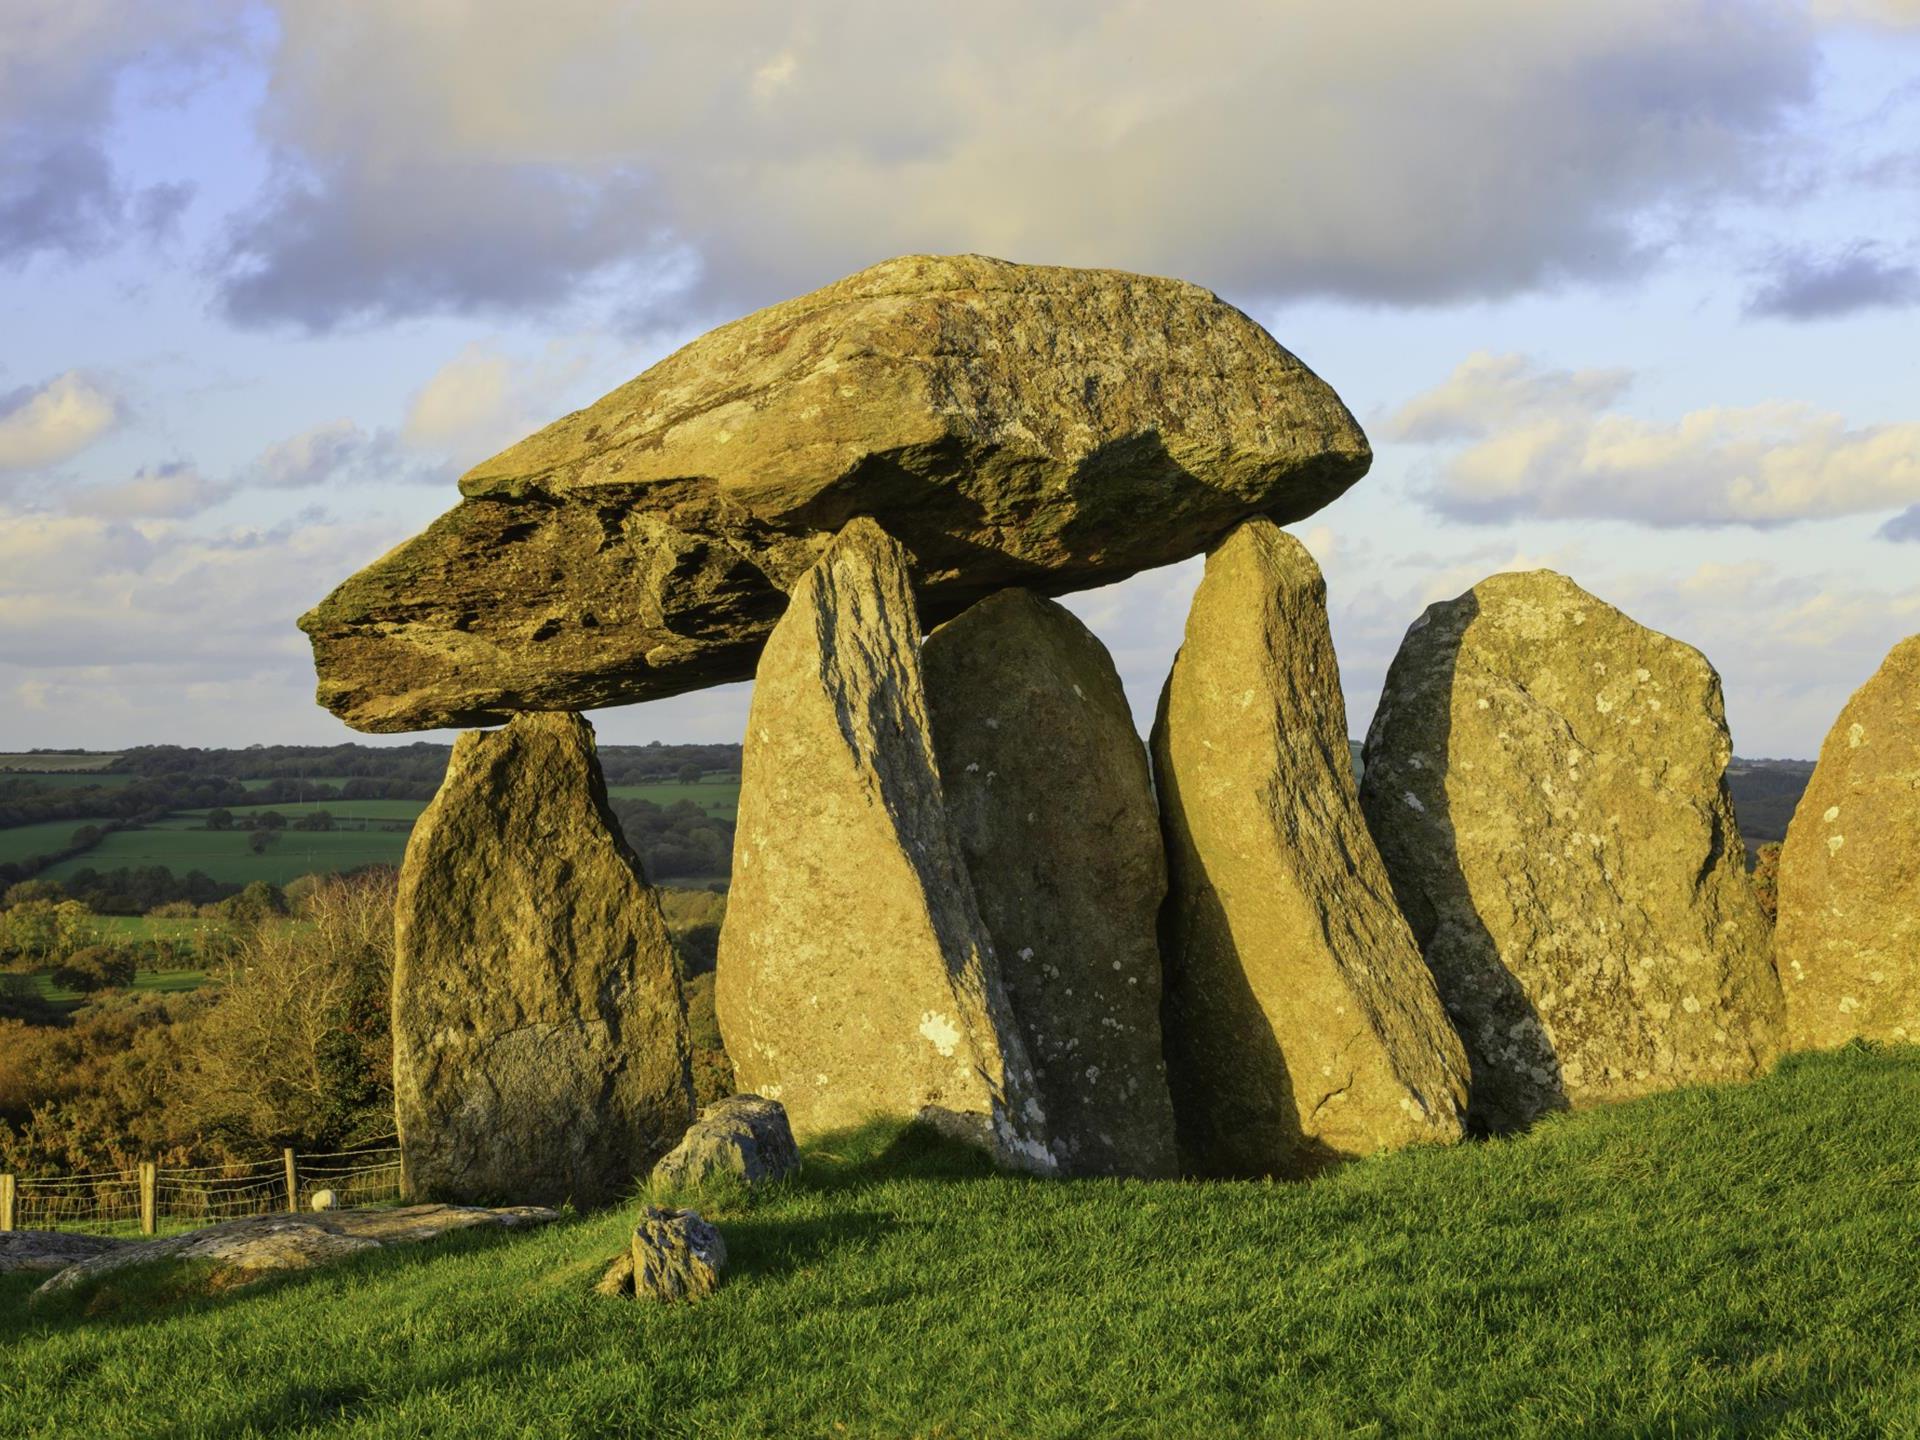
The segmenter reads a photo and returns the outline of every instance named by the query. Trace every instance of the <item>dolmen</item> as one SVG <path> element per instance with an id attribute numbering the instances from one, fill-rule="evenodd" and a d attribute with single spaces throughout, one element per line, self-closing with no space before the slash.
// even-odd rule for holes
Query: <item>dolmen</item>
<path id="1" fill-rule="evenodd" d="M 1498 576 L 1417 620 L 1393 666 L 1356 789 L 1322 575 L 1285 526 L 1335 500 L 1369 468 L 1368 441 L 1333 391 L 1246 316 L 1194 285 L 1115 272 L 1022 266 L 978 256 L 906 256 L 721 327 L 465 475 L 451 512 L 341 585 L 306 616 L 324 707 L 371 733 L 472 725 L 408 848 L 401 879 L 393 998 L 398 1122 L 408 1187 L 420 1199 L 600 1204 L 629 1193 L 694 1121 L 682 972 L 641 864 L 618 835 L 583 711 L 754 678 L 714 1007 L 739 1087 L 804 1145 L 880 1121 L 928 1124 L 1040 1176 L 1302 1176 L 1353 1156 L 1521 1126 L 1547 1110 L 1759 1071 L 1781 1047 L 1783 1002 L 1723 781 L 1730 748 L 1711 666 L 1555 575 Z M 1105 647 L 1056 597 L 1203 553 L 1207 562 L 1147 745 Z M 1876 748 L 1835 764 L 1836 828 L 1798 842 L 1798 896 L 1837 895 L 1849 876 L 1814 869 L 1911 821 L 1895 802 L 1913 743 L 1891 739 L 1902 681 L 1850 721 Z M 1846 903 L 1802 898 L 1797 1005 L 1896 1033 L 1912 1015 Z"/>

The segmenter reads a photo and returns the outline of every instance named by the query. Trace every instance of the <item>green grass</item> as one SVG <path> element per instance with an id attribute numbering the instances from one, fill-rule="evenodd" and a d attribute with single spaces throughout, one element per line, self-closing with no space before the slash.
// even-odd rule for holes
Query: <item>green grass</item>
<path id="1" fill-rule="evenodd" d="M 109 822 L 104 817 L 89 819 L 76 819 L 37 823 L 0 829 L 0 862 L 20 861 L 35 856 L 59 851 L 70 845 L 75 831 L 86 824 L 101 825 Z"/>
<path id="2" fill-rule="evenodd" d="M 207 982 L 206 972 L 198 969 L 176 969 L 157 971 L 143 971 L 137 975 L 133 984 L 125 989 L 133 993 L 169 994 L 195 990 Z M 71 1008 L 87 998 L 83 993 L 65 989 L 55 984 L 51 971 L 41 971 L 34 974 L 35 991 L 42 1001 Z"/>
<path id="3" fill-rule="evenodd" d="M 424 810 L 426 801 L 373 799 L 345 801 L 341 800 L 226 807 L 236 819 L 258 815 L 270 810 L 291 819 L 307 813 L 326 811 L 338 820 L 369 820 L 412 821 Z M 174 811 L 159 826 L 174 829 L 204 828 L 207 809 Z"/>
<path id="4" fill-rule="evenodd" d="M 110 941 L 126 941 L 163 938 L 197 940 L 203 936 L 226 931 L 232 923 L 220 918 L 104 915 L 93 917 L 92 923 L 103 939 Z"/>
<path id="5" fill-rule="evenodd" d="M 76 771 L 108 771 L 123 758 L 122 753 L 52 752 L 33 753 L 19 752 L 0 752 L 0 772 L 22 772 L 40 774 L 70 773 Z"/>
<path id="6" fill-rule="evenodd" d="M 709 815 L 732 819 L 736 813 L 740 786 L 738 775 L 709 776 L 693 784 L 685 784 L 675 781 L 612 785 L 608 787 L 609 795 L 615 798 L 644 798 L 664 808 L 683 800 L 691 800 Z"/>
<path id="7" fill-rule="evenodd" d="M 596 1215 L 523 1236 L 472 1236 L 357 1260 L 247 1292 L 155 1306 L 154 1297 L 93 1320 L 24 1310 L 29 1280 L 0 1280 L 0 1433 L 90 1436 L 775 1436 L 1706 1435 L 1876 1436 L 1920 1433 L 1920 1298 L 1913 1265 L 1920 1210 L 1920 1050 L 1853 1051 L 1794 1060 L 1755 1086 L 1694 1090 L 1547 1122 L 1520 1139 L 1381 1158 L 1302 1184 L 1054 1183 L 993 1175 L 917 1132 L 870 1131 L 809 1154 L 803 1180 L 721 1220 L 734 1264 L 719 1295 L 695 1307 L 664 1308 L 593 1298 L 587 1289 L 626 1235 L 629 1212 Z"/>
<path id="8" fill-rule="evenodd" d="M 199 869 L 215 880 L 245 883 L 260 879 L 282 884 L 303 874 L 344 871 L 368 863 L 399 864 L 408 838 L 405 832 L 358 830 L 323 832 L 285 831 L 265 855 L 254 855 L 247 847 L 247 832 L 215 832 L 202 829 L 154 828 L 113 833 L 91 851 L 43 871 L 44 877 L 61 881 L 84 867 L 104 871 L 123 867 L 164 865 L 178 875 Z"/>

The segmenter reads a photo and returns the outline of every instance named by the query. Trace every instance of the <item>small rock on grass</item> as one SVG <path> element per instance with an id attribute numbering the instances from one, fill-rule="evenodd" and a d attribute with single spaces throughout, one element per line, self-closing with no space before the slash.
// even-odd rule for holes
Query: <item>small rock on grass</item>
<path id="1" fill-rule="evenodd" d="M 698 1189 L 713 1182 L 732 1179 L 751 1189 L 786 1178 L 800 1169 L 800 1160 L 784 1105 L 751 1093 L 731 1096 L 706 1107 L 678 1145 L 655 1166 L 652 1176 L 655 1185 L 673 1189 Z"/>
<path id="2" fill-rule="evenodd" d="M 633 1234 L 630 1250 L 614 1259 L 595 1288 L 597 1294 L 612 1297 L 630 1296 L 667 1302 L 705 1298 L 717 1289 L 727 1261 L 726 1247 L 718 1229 L 694 1211 L 647 1206 Z"/>

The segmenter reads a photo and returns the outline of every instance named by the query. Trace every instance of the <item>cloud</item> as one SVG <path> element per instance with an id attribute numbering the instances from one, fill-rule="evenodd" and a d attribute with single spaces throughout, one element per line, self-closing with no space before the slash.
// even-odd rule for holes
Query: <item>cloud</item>
<path id="1" fill-rule="evenodd" d="M 125 520 L 145 518 L 181 519 L 197 515 L 227 500 L 234 491 L 234 485 L 210 481 L 188 464 L 177 462 L 142 469 L 126 481 L 84 487 L 67 495 L 67 510 L 76 515 Z"/>
<path id="2" fill-rule="evenodd" d="M 1671 423 L 1650 421 L 1606 408 L 1627 384 L 1617 372 L 1546 371 L 1519 357 L 1478 354 L 1463 362 L 1449 379 L 1389 415 L 1385 432 L 1398 438 L 1472 441 L 1441 456 L 1424 498 L 1437 510 L 1457 519 L 1490 523 L 1521 517 L 1624 519 L 1657 526 L 1780 525 L 1799 520 L 1881 511 L 1920 500 L 1920 423 L 1849 427 L 1842 416 L 1787 402 L 1696 410 Z"/>
<path id="3" fill-rule="evenodd" d="M 0 470 L 32 470 L 71 458 L 113 428 L 121 420 L 122 408 L 116 397 L 99 382 L 78 371 L 69 371 L 37 386 L 22 387 L 0 397 Z"/>
<path id="4" fill-rule="evenodd" d="M 128 236 L 164 233 L 191 197 L 191 188 L 174 181 L 137 189 L 123 180 L 110 156 L 108 139 L 116 96 L 131 71 L 194 64 L 226 41 L 228 20 L 239 7 L 230 0 L 169 0 L 165 6 L 126 0 L 11 0 L 0 8 L 0 263 L 19 263 L 46 251 L 75 257 L 92 254 Z"/>
<path id="5" fill-rule="evenodd" d="M 1920 504 L 1916 504 L 1886 522 L 1878 532 L 1881 538 L 1897 542 L 1920 542 Z"/>
<path id="6" fill-rule="evenodd" d="M 514 357 L 484 342 L 468 344 L 412 394 L 400 432 L 401 442 L 417 451 L 473 459 L 494 453 L 546 423 L 563 392 L 586 370 L 590 351 L 574 342 L 558 339 L 533 358 Z"/>
<path id="7" fill-rule="evenodd" d="M 1800 321 L 1833 318 L 1867 309 L 1905 306 L 1920 303 L 1920 270 L 1910 264 L 1886 263 L 1868 246 L 1858 246 L 1839 254 L 1823 258 L 1798 251 L 1781 255 L 1775 262 L 1772 278 L 1749 298 L 1746 308 L 1749 315 Z"/>
<path id="8" fill-rule="evenodd" d="M 420 313 L 551 308 L 596 285 L 610 303 L 664 302 L 680 317 L 788 295 L 895 252 L 977 250 L 1023 259 L 1179 273 L 1249 297 L 1331 296 L 1410 303 L 1441 302 L 1624 275 L 1647 263 L 1697 206 L 1765 190 L 1815 75 L 1814 34 L 1799 6 L 1779 0 L 1730 7 L 1719 0 L 1471 0 L 1442 8 L 1367 0 L 1337 7 L 1192 0 L 1171 27 L 1161 6 L 1076 0 L 1040 8 L 1005 0 L 957 8 L 733 0 L 717 6 L 639 8 L 611 0 L 567 0 L 506 20 L 471 4 L 342 7 L 322 0 L 284 0 L 263 121 L 280 177 L 234 222 L 221 281 L 226 312 L 241 323 L 324 327 Z"/>
<path id="9" fill-rule="evenodd" d="M 1811 10 L 1816 19 L 1826 23 L 1858 23 L 1900 28 L 1920 27 L 1920 0 L 1813 0 Z"/>

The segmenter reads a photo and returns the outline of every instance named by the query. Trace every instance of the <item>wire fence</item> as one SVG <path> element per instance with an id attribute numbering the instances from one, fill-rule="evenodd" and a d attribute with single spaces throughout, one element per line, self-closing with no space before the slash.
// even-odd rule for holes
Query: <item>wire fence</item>
<path id="1" fill-rule="evenodd" d="M 162 1167 L 148 1162 L 129 1170 L 50 1177 L 24 1177 L 0 1174 L 0 1231 L 19 1229 L 155 1233 L 199 1227 L 245 1217 L 296 1211 L 318 1204 L 324 1209 L 371 1205 L 400 1199 L 402 1189 L 400 1150 L 391 1138 L 343 1152 L 300 1154 L 290 1148 L 273 1160 L 192 1167 Z"/>

